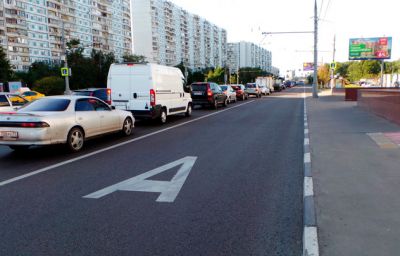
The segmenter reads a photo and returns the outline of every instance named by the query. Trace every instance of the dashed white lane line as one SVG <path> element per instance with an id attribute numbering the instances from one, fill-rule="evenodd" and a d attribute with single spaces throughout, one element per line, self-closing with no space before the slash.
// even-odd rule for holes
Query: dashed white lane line
<path id="1" fill-rule="evenodd" d="M 311 154 L 309 153 L 305 153 L 304 156 L 304 162 L 305 164 L 310 163 L 311 163 Z"/>
<path id="2" fill-rule="evenodd" d="M 313 189 L 313 181 L 312 177 L 304 177 L 304 197 L 311 196 L 315 195 L 314 194 Z"/>
<path id="3" fill-rule="evenodd" d="M 309 134 L 309 129 L 304 129 L 304 134 Z"/>
<path id="4" fill-rule="evenodd" d="M 310 142 L 308 138 L 305 138 L 304 141 L 304 145 L 306 146 L 310 144 Z"/>
<path id="5" fill-rule="evenodd" d="M 315 256 L 319 255 L 319 248 L 318 243 L 317 228 L 315 227 L 305 227 L 304 232 L 304 239 L 303 244 L 304 242 L 304 247 L 303 256 Z"/>
<path id="6" fill-rule="evenodd" d="M 144 135 L 140 137 L 129 140 L 112 146 L 95 151 L 75 158 L 61 162 L 56 164 L 27 173 L 4 181 L 0 182 L 0 187 L 13 183 L 32 176 L 63 166 L 83 159 L 105 152 L 125 145 L 156 135 L 176 128 L 195 122 L 199 120 L 207 118 L 242 106 L 251 103 L 256 100 L 252 100 L 245 103 L 216 112 L 196 118 L 192 120 L 179 124 L 157 131 Z"/>

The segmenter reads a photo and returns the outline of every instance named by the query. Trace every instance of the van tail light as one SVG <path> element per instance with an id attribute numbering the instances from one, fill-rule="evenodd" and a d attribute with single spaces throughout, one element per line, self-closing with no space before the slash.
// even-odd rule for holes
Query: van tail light
<path id="1" fill-rule="evenodd" d="M 213 96 L 213 93 L 209 87 L 207 90 L 207 96 L 209 97 Z"/>
<path id="2" fill-rule="evenodd" d="M 110 105 L 112 104 L 111 95 L 111 89 L 107 89 L 106 92 L 107 96 L 107 100 L 105 102 Z"/>
<path id="3" fill-rule="evenodd" d="M 156 104 L 156 97 L 155 92 L 152 88 L 150 91 L 150 104 L 151 106 L 155 106 Z"/>

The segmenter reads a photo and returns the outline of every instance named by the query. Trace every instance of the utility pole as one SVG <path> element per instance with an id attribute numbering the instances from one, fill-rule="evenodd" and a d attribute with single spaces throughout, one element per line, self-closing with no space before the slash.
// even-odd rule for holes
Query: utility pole
<path id="1" fill-rule="evenodd" d="M 331 66 L 331 80 L 330 84 L 331 90 L 332 91 L 335 86 L 334 67 L 333 69 Z M 334 35 L 333 46 L 333 56 L 332 63 L 335 63 L 335 59 L 336 47 L 336 34 Z"/>
<path id="2" fill-rule="evenodd" d="M 318 84 L 318 44 L 318 20 L 317 5 L 317 1 L 315 0 L 314 11 L 314 72 L 313 83 L 312 92 L 313 98 L 318 98 L 318 90 L 317 92 Z"/>
<path id="3" fill-rule="evenodd" d="M 64 21 L 62 21 L 62 47 L 64 54 L 65 58 L 64 63 L 64 68 L 68 68 L 66 69 L 69 70 L 67 61 L 67 52 L 65 40 L 65 36 Z M 66 95 L 70 95 L 71 93 L 71 91 L 69 85 L 69 71 L 67 76 L 65 76 L 65 90 L 64 94 Z"/>

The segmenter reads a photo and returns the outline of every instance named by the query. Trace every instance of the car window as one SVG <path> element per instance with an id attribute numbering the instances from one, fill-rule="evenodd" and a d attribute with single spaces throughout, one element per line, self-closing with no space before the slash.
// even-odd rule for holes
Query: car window
<path id="1" fill-rule="evenodd" d="M 11 95 L 10 94 L 9 99 L 11 102 L 13 106 L 20 106 L 24 105 L 29 102 L 28 101 L 22 97 L 17 95 Z"/>
<path id="2" fill-rule="evenodd" d="M 92 92 L 90 91 L 75 91 L 71 94 L 75 95 L 84 96 L 92 96 Z"/>
<path id="3" fill-rule="evenodd" d="M 256 85 L 254 84 L 246 84 L 246 88 L 256 88 Z"/>
<path id="4" fill-rule="evenodd" d="M 0 95 L 0 107 L 10 106 L 10 105 L 5 95 Z"/>
<path id="5" fill-rule="evenodd" d="M 107 100 L 107 94 L 105 88 L 104 90 L 100 90 L 94 91 L 93 96 L 103 100 Z"/>
<path id="6" fill-rule="evenodd" d="M 224 91 L 225 91 L 229 88 L 226 86 L 220 86 L 220 88 Z"/>
<path id="7" fill-rule="evenodd" d="M 95 111 L 95 104 L 92 102 L 95 100 L 87 98 L 85 99 L 78 99 L 75 104 L 75 111 L 79 112 L 84 111 Z"/>
<path id="8" fill-rule="evenodd" d="M 58 99 L 46 98 L 42 98 L 37 100 L 36 100 L 29 103 L 18 110 L 18 112 L 29 112 L 33 111 L 46 112 L 54 112 L 65 111 L 68 107 L 70 103 L 70 99 Z"/>
<path id="9" fill-rule="evenodd" d="M 109 106 L 106 104 L 96 99 L 91 99 L 90 101 L 94 106 L 96 111 L 109 111 L 111 110 Z"/>
<path id="10" fill-rule="evenodd" d="M 36 94 L 34 92 L 28 91 L 21 94 L 24 96 L 35 96 Z"/>
<path id="11" fill-rule="evenodd" d="M 192 91 L 206 91 L 207 89 L 207 84 L 203 83 L 205 84 L 193 84 L 191 85 L 192 89 Z"/>

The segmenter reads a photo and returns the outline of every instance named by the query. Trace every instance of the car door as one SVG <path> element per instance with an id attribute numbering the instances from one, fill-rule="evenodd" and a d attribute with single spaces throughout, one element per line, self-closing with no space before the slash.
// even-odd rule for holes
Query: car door
<path id="1" fill-rule="evenodd" d="M 120 124 L 120 116 L 118 111 L 113 110 L 105 103 L 99 100 L 95 99 L 90 99 L 92 100 L 94 105 L 95 105 L 95 109 L 100 119 L 101 132 L 104 133 L 113 131 L 120 130 L 122 126 Z"/>
<path id="2" fill-rule="evenodd" d="M 78 124 L 83 128 L 85 133 L 85 137 L 89 137 L 100 134 L 101 132 L 101 128 L 100 117 L 99 113 L 95 110 L 95 102 L 90 98 L 80 98 L 82 99 L 77 99 L 75 105 L 75 115 L 77 124 Z"/>

